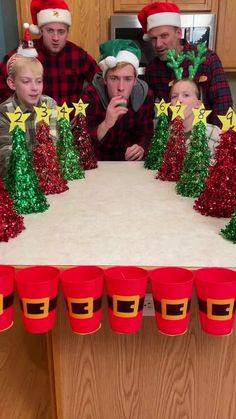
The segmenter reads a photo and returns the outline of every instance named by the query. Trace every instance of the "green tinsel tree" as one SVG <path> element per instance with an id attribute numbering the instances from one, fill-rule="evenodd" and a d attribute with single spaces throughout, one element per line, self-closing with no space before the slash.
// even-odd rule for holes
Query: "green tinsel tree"
<path id="1" fill-rule="evenodd" d="M 9 161 L 5 178 L 6 189 L 14 201 L 14 207 L 19 214 L 27 214 L 40 212 L 44 212 L 49 206 L 45 197 L 40 188 L 37 176 L 32 163 L 30 154 L 27 145 L 24 131 L 17 125 L 12 132 L 12 150 Z"/>
<path id="2" fill-rule="evenodd" d="M 69 121 L 65 118 L 61 118 L 58 122 L 59 130 L 59 138 L 57 142 L 57 152 L 61 170 L 63 177 L 67 180 L 71 180 L 80 179 L 85 177 L 85 173 L 80 164 L 79 157 L 78 153 L 77 153 L 74 139 L 73 135 L 71 131 L 71 126 Z"/>
<path id="3" fill-rule="evenodd" d="M 235 245 L 236 243 L 236 211 L 235 211 L 228 225 L 223 229 L 221 229 L 220 234 L 226 239 L 232 241 Z"/>
<path id="4" fill-rule="evenodd" d="M 161 165 L 166 146 L 169 136 L 170 132 L 169 127 L 169 121 L 167 116 L 163 111 L 157 119 L 157 124 L 155 130 L 148 153 L 145 159 L 144 163 L 144 167 L 148 169 L 155 170 L 159 169 Z"/>
<path id="5" fill-rule="evenodd" d="M 208 175 L 208 170 L 210 163 L 210 152 L 207 139 L 206 132 L 206 125 L 201 121 L 194 125 L 190 139 L 189 150 L 185 158 L 182 174 L 180 179 L 176 186 L 177 193 L 183 196 L 190 197 L 194 198 L 199 196 L 204 189 L 205 185 L 205 180 Z"/>

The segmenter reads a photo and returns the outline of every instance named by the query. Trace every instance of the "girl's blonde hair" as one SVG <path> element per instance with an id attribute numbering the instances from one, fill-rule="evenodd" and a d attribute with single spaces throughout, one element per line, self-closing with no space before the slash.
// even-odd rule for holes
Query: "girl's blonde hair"
<path id="1" fill-rule="evenodd" d="M 41 63 L 37 58 L 33 57 L 25 57 L 20 55 L 16 53 L 16 54 L 12 55 L 8 61 L 7 64 L 7 68 L 8 76 L 12 78 L 14 80 L 19 72 L 23 69 L 26 68 L 30 68 L 34 71 L 39 71 L 43 76 L 43 67 Z"/>

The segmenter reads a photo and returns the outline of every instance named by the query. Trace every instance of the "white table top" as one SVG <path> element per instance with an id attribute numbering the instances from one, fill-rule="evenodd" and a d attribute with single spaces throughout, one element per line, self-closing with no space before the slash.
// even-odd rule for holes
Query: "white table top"
<path id="1" fill-rule="evenodd" d="M 62 194 L 47 196 L 51 207 L 44 213 L 28 215 L 24 216 L 26 229 L 16 238 L 0 244 L 0 263 L 16 265 L 33 265 L 37 264 L 70 265 L 90 264 L 101 265 L 176 266 L 196 267 L 203 266 L 215 266 L 236 267 L 236 246 L 219 235 L 220 230 L 230 220 L 203 216 L 192 209 L 194 200 L 176 195 L 174 183 L 160 181 L 155 179 L 155 171 L 144 170 L 142 162 L 99 162 L 98 169 L 87 171 L 85 180 L 69 182 L 69 191 Z"/>

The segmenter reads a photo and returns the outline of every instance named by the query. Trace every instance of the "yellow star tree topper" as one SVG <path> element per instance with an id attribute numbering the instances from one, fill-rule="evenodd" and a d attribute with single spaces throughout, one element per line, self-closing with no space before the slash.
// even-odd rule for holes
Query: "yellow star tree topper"
<path id="1" fill-rule="evenodd" d="M 46 104 L 47 103 L 44 103 L 39 107 L 34 106 L 34 108 L 36 112 L 36 120 L 35 122 L 37 123 L 41 121 L 43 121 L 47 124 L 49 125 L 49 118 L 52 112 L 52 109 L 49 109 Z"/>
<path id="2" fill-rule="evenodd" d="M 14 113 L 5 112 L 10 121 L 10 125 L 9 132 L 13 131 L 13 129 L 17 126 L 19 126 L 24 132 L 26 131 L 25 122 L 28 118 L 30 115 L 30 113 L 23 113 L 19 106 L 18 106 L 15 111 Z"/>
<path id="3" fill-rule="evenodd" d="M 66 120 L 70 121 L 69 115 L 73 110 L 73 108 L 69 108 L 65 102 L 64 102 L 62 106 L 57 106 L 58 112 L 58 118 L 59 120 L 63 118 L 68 119 Z"/>
<path id="4" fill-rule="evenodd" d="M 221 115 L 217 115 L 220 120 L 222 123 L 222 131 L 228 131 L 230 128 L 236 131 L 236 114 L 232 107 L 229 107 L 227 112 L 225 116 Z"/>
<path id="5" fill-rule="evenodd" d="M 87 108 L 89 104 L 88 103 L 84 103 L 81 98 L 78 103 L 73 103 L 73 105 L 75 108 L 75 116 L 76 116 L 81 113 L 82 115 L 86 116 L 86 108 Z"/>
<path id="6" fill-rule="evenodd" d="M 207 124 L 206 119 L 208 116 L 212 111 L 210 110 L 206 110 L 203 104 L 201 104 L 201 106 L 197 109 L 193 109 L 194 118 L 193 122 L 193 126 L 199 122 L 203 122 L 205 126 Z"/>
<path id="7" fill-rule="evenodd" d="M 161 113 L 162 113 L 166 114 L 168 117 L 168 110 L 170 103 L 166 103 L 164 99 L 162 99 L 159 103 L 155 103 L 155 105 L 158 117 Z"/>
<path id="8" fill-rule="evenodd" d="M 187 106 L 185 105 L 181 105 L 181 104 L 178 100 L 175 105 L 171 105 L 170 108 L 172 112 L 172 116 L 171 120 L 173 120 L 177 117 L 179 116 L 180 117 L 183 119 L 184 119 L 184 112 Z"/>

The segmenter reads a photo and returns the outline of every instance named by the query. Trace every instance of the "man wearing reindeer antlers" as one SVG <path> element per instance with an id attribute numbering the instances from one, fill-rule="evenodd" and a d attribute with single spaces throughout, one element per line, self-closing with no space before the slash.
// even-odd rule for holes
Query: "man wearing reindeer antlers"
<path id="1" fill-rule="evenodd" d="M 154 97 L 163 98 L 168 102 L 171 82 L 175 77 L 173 71 L 167 66 L 166 57 L 167 50 L 171 48 L 175 49 L 177 53 L 191 51 L 197 48 L 187 43 L 182 44 L 181 39 L 181 23 L 180 10 L 176 4 L 163 2 L 155 2 L 146 6 L 139 12 L 138 17 L 144 33 L 143 39 L 151 42 L 156 51 L 156 56 L 147 66 L 145 76 L 147 82 L 154 93 Z M 220 125 L 220 121 L 216 116 L 220 114 L 225 115 L 228 109 L 233 104 L 230 89 L 219 57 L 212 50 L 208 49 L 206 55 L 206 60 L 200 65 L 196 74 L 194 80 L 201 85 L 202 96 L 202 100 L 206 109 L 213 110 L 208 119 L 213 124 Z M 184 70 L 183 77 L 188 77 L 188 70 L 190 62 L 186 59 L 182 65 Z"/>

